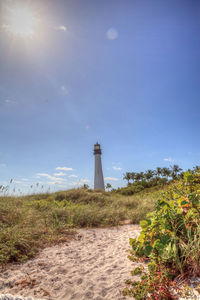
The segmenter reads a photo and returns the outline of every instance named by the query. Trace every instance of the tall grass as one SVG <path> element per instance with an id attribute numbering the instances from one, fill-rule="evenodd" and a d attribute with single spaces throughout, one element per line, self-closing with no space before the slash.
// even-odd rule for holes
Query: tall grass
<path id="1" fill-rule="evenodd" d="M 11 262 L 20 262 L 34 256 L 40 248 L 56 243 L 65 241 L 72 237 L 72 229 L 83 227 L 91 227 L 114 226 L 127 219 L 132 223 L 137 223 L 146 216 L 148 212 L 154 210 L 156 201 L 161 191 L 150 190 L 141 192 L 134 196 L 122 196 L 112 192 L 99 192 L 82 189 L 74 189 L 63 192 L 59 192 L 51 194 L 40 194 L 17 197 L 12 197 L 4 196 L 0 197 L 0 264 L 2 265 Z"/>

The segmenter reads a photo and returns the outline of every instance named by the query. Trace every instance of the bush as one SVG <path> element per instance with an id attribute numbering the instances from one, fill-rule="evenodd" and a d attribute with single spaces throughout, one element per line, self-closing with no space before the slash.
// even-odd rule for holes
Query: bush
<path id="1" fill-rule="evenodd" d="M 146 219 L 140 222 L 142 229 L 138 239 L 129 239 L 133 250 L 132 255 L 138 257 L 152 260 L 149 264 L 149 274 L 144 277 L 142 281 L 143 290 L 141 287 L 141 282 L 133 283 L 130 289 L 126 289 L 125 294 L 135 296 L 141 290 L 141 292 L 137 299 L 144 299 L 149 294 L 151 294 L 152 299 L 156 299 L 157 292 L 162 286 L 163 297 L 169 297 L 170 293 L 170 284 L 171 280 L 180 274 L 182 276 L 200 276 L 200 192 L 199 188 L 200 178 L 198 174 L 194 174 L 187 172 L 184 176 L 184 181 L 175 184 L 171 190 L 164 193 L 162 199 L 158 200 L 155 212 L 149 213 Z"/>
<path id="2" fill-rule="evenodd" d="M 118 191 L 120 194 L 128 196 L 129 195 L 135 195 L 133 194 L 138 193 L 142 191 L 143 189 L 144 191 L 144 187 L 140 184 L 133 184 L 135 185 L 131 185 L 127 187 L 119 189 Z"/>
<path id="3" fill-rule="evenodd" d="M 87 204 L 93 202 L 98 203 L 105 204 L 105 203 L 107 199 L 107 195 L 105 192 L 99 191 L 92 191 L 84 189 L 73 189 L 65 192 L 60 192 L 56 194 L 55 200 L 58 201 L 66 200 L 75 203 L 82 203 Z"/>

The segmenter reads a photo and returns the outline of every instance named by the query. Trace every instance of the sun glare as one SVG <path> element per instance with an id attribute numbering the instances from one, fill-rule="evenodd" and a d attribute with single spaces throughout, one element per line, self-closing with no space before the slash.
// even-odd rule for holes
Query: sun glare
<path id="1" fill-rule="evenodd" d="M 32 38 L 35 32 L 35 28 L 37 23 L 37 20 L 32 11 L 26 7 L 22 6 L 16 6 L 9 9 L 6 20 L 6 25 L 5 23 L 4 28 L 12 34 L 16 36 L 19 36 L 25 38 Z"/>

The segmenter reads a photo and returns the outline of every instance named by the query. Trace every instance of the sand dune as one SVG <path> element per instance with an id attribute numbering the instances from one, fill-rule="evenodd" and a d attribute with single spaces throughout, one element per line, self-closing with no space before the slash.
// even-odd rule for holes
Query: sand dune
<path id="1" fill-rule="evenodd" d="M 56 246 L 44 249 L 38 257 L 21 265 L 15 266 L 1 274 L 0 279 L 0 293 L 9 293 L 13 295 L 20 295 L 26 297 L 32 297 L 35 299 L 64 299 L 85 300 L 89 299 L 100 300 L 104 299 L 109 300 L 122 300 L 128 298 L 122 296 L 122 291 L 125 286 L 124 281 L 130 277 L 130 272 L 134 265 L 128 260 L 126 251 L 129 247 L 129 238 L 137 236 L 140 230 L 139 225 L 126 225 L 115 228 L 97 229 L 80 229 L 74 240 L 71 241 L 66 244 Z"/>

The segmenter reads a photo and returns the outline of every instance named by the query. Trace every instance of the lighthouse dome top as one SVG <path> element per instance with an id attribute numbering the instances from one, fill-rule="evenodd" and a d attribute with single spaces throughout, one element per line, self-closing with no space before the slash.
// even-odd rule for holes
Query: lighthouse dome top
<path id="1" fill-rule="evenodd" d="M 97 142 L 94 146 L 94 154 L 101 154 L 101 148 L 99 143 Z"/>
<path id="2" fill-rule="evenodd" d="M 96 148 L 100 148 L 100 144 L 98 142 L 93 146 Z"/>

